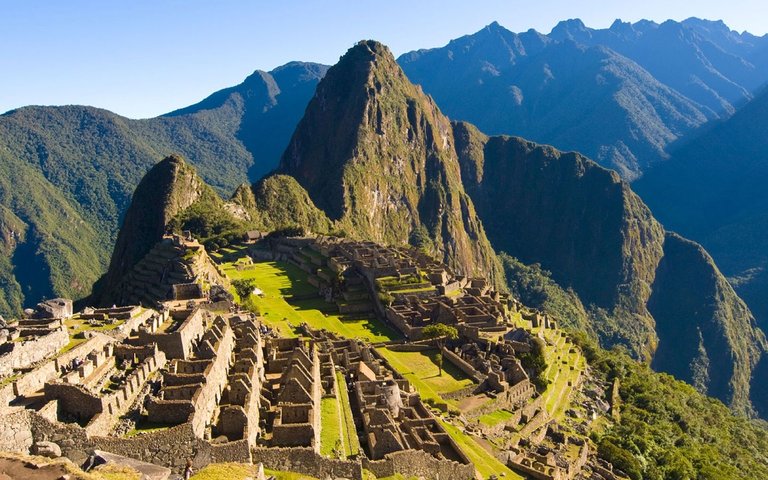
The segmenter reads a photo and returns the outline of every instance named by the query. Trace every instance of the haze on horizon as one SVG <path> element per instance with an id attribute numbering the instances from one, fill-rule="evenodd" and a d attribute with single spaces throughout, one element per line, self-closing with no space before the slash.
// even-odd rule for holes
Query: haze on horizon
<path id="1" fill-rule="evenodd" d="M 548 2 L 494 0 L 473 2 L 427 0 L 422 2 L 390 1 L 386 5 L 336 0 L 320 3 L 305 1 L 272 2 L 268 4 L 233 0 L 214 4 L 203 0 L 107 2 L 92 0 L 75 0 L 70 2 L 7 0 L 0 2 L 0 40 L 4 51 L 0 59 L 0 112 L 28 105 L 54 105 L 79 104 L 101 107 L 132 118 L 152 117 L 195 103 L 216 90 L 238 84 L 256 69 L 269 70 L 293 60 L 333 64 L 356 41 L 370 37 L 388 45 L 396 56 L 415 49 L 442 46 L 452 39 L 475 32 L 495 20 L 515 33 L 533 28 L 546 34 L 561 20 L 580 17 L 588 27 L 606 28 L 617 18 L 627 21 L 649 19 L 660 23 L 668 19 L 682 20 L 693 16 L 713 20 L 722 19 L 732 29 L 762 35 L 768 32 L 768 4 L 757 0 L 674 2 L 651 0 L 640 2 L 600 0 L 592 1 L 553 0 Z"/>

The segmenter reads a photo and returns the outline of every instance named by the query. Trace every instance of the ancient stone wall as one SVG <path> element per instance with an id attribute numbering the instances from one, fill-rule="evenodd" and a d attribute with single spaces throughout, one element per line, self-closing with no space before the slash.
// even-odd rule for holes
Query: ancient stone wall
<path id="1" fill-rule="evenodd" d="M 18 369 L 25 368 L 44 359 L 52 356 L 69 343 L 69 336 L 65 327 L 61 327 L 53 330 L 45 335 L 37 337 L 29 337 L 22 342 L 12 342 L 12 350 L 0 358 L 0 375 L 10 374 L 12 369 Z"/>
<path id="2" fill-rule="evenodd" d="M 27 410 L 22 408 L 11 412 L 6 411 L 2 413 L 2 421 L 0 421 L 0 451 L 5 451 L 23 453 L 27 453 L 32 445 L 33 441 L 30 416 Z"/>
<path id="3" fill-rule="evenodd" d="M 442 349 L 443 357 L 454 365 L 466 374 L 476 382 L 481 384 L 487 377 L 478 371 L 462 358 L 453 352 L 444 347 Z"/>
<path id="4" fill-rule="evenodd" d="M 174 332 L 152 332 L 140 329 L 136 340 L 132 342 L 141 345 L 152 343 L 157 343 L 159 348 L 165 353 L 168 359 L 186 359 L 191 357 L 193 347 L 198 339 L 201 339 L 206 330 L 205 322 L 205 318 L 208 314 L 207 310 L 202 309 L 198 307 L 191 312 L 186 311 L 174 312 L 177 315 L 188 315 L 182 322 Z"/>
<path id="5" fill-rule="evenodd" d="M 371 471 L 377 477 L 385 477 L 404 472 L 411 476 L 433 480 L 444 479 L 469 480 L 475 478 L 475 470 L 473 464 L 462 464 L 454 461 L 438 459 L 423 451 L 417 450 L 404 450 L 386 455 L 384 459 L 375 461 L 362 458 L 362 468 Z"/>
<path id="6" fill-rule="evenodd" d="M 272 470 L 291 471 L 318 478 L 345 478 L 353 480 L 363 480 L 362 467 L 360 461 L 341 460 L 324 457 L 309 447 L 273 447 L 267 448 L 259 447 L 252 449 L 253 463 L 263 463 L 264 467 Z"/>

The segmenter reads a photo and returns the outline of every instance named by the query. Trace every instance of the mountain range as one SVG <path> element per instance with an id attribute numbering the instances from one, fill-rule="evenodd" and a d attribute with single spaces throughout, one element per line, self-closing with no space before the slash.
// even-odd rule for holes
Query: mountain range
<path id="1" fill-rule="evenodd" d="M 648 166 L 668 158 L 667 145 L 708 121 L 730 115 L 737 106 L 752 98 L 753 91 L 768 80 L 768 65 L 764 51 L 768 44 L 768 38 L 733 32 L 721 22 L 690 19 L 682 22 L 667 21 L 662 24 L 646 21 L 630 24 L 617 21 L 609 29 L 589 29 L 579 20 L 562 21 L 547 36 L 532 30 L 517 35 L 494 22 L 475 34 L 453 40 L 443 47 L 406 53 L 398 59 L 409 78 L 424 88 L 451 118 L 471 122 L 487 133 L 517 135 L 566 150 L 576 150 L 617 171 L 627 180 L 639 178 Z"/>
<path id="2" fill-rule="evenodd" d="M 683 164 L 675 154 L 667 161 L 668 146 L 679 136 L 730 111 L 725 103 L 718 112 L 655 78 L 640 62 L 601 44 L 589 45 L 585 38 L 564 38 L 563 31 L 582 31 L 570 21 L 546 36 L 531 31 L 517 36 L 494 24 L 443 49 L 405 54 L 397 63 L 387 48 L 370 40 L 354 46 L 332 69 L 316 64 L 292 63 L 268 73 L 258 71 L 239 85 L 216 93 L 197 104 L 154 119 L 132 120 L 90 107 L 26 107 L 0 116 L 0 228 L 4 261 L 0 262 L 0 311 L 12 313 L 44 296 L 64 295 L 83 299 L 103 272 L 91 301 L 108 303 L 121 278 L 168 228 L 194 230 L 203 241 L 217 242 L 246 228 L 272 229 L 299 226 L 315 232 L 346 235 L 388 243 L 412 243 L 441 258 L 460 274 L 486 274 L 516 294 L 543 295 L 537 305 L 576 313 L 561 322 L 593 332 L 605 346 L 622 345 L 633 354 L 723 400 L 741 413 L 766 415 L 766 394 L 759 381 L 766 364 L 766 340 L 750 311 L 701 245 L 665 230 L 626 181 L 661 165 Z M 714 56 L 709 45 L 724 42 L 734 58 L 760 57 L 761 37 L 723 35 L 688 21 L 679 25 L 689 42 L 695 40 L 700 51 Z M 500 134 L 517 124 L 555 131 L 560 149 L 583 148 L 587 156 Z M 451 110 L 451 101 L 488 110 L 475 127 Z M 742 98 L 725 89 L 716 94 L 732 106 L 752 95 L 745 85 Z M 641 40 L 669 26 L 632 25 Z M 142 174 L 173 151 L 190 160 L 192 170 L 177 156 L 157 164 L 141 185 Z M 429 83 L 465 93 L 444 99 Z M 591 155 L 620 172 L 612 172 L 586 158 Z M 750 62 L 749 75 L 759 76 L 761 70 Z M 482 122 L 498 117 L 498 129 Z M 731 84 L 744 79 L 731 72 Z M 135 185 L 134 211 L 129 205 Z"/>

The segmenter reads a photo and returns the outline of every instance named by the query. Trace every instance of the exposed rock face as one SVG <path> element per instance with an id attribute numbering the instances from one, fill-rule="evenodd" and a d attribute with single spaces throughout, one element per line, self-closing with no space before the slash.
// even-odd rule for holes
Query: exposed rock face
<path id="1" fill-rule="evenodd" d="M 653 361 L 653 366 L 693 383 L 703 391 L 723 400 L 742 412 L 752 412 L 749 396 L 751 372 L 765 348 L 765 338 L 755 326 L 751 313 L 700 246 L 675 235 L 667 234 L 640 199 L 616 174 L 575 153 L 564 153 L 514 137 L 486 137 L 469 124 L 457 123 L 454 128 L 465 187 L 477 207 L 494 248 L 508 253 L 527 263 L 540 263 L 563 286 L 572 287 L 591 310 L 593 325 L 604 344 L 625 344 L 637 355 Z"/>
<path id="2" fill-rule="evenodd" d="M 57 458 L 62 456 L 61 448 L 56 443 L 45 441 L 41 441 L 36 443 L 32 446 L 32 450 L 35 455 L 37 455 L 49 458 Z"/>
<path id="3" fill-rule="evenodd" d="M 112 292 L 126 275 L 150 250 L 162 237 L 172 219 L 205 195 L 216 195 L 197 175 L 194 169 L 185 162 L 180 156 L 172 155 L 157 163 L 143 178 L 136 189 L 120 230 L 107 273 L 100 281 L 100 285 L 94 287 L 96 303 L 107 301 Z"/>
<path id="4" fill-rule="evenodd" d="M 755 325 L 755 320 L 747 307 L 720 273 L 711 258 L 701 246 L 672 233 L 667 233 L 664 245 L 664 255 L 658 267 L 651 297 L 648 306 L 655 319 L 659 343 L 652 365 L 655 369 L 668 372 L 690 383 L 704 393 L 722 399 L 728 399 L 735 409 L 742 412 L 750 412 L 750 383 L 754 368 L 766 350 L 765 336 Z M 757 403 L 764 404 L 762 397 Z"/>
<path id="5" fill-rule="evenodd" d="M 497 279 L 503 276 L 470 199 L 463 190 L 450 122 L 440 112 L 432 100 L 409 82 L 386 47 L 373 41 L 364 41 L 349 50 L 339 63 L 330 69 L 320 84 L 281 161 L 279 172 L 291 175 L 304 187 L 315 204 L 349 234 L 384 243 L 407 243 L 415 232 L 426 230 L 434 245 L 434 253 L 458 272 L 469 274 L 488 274 Z"/>

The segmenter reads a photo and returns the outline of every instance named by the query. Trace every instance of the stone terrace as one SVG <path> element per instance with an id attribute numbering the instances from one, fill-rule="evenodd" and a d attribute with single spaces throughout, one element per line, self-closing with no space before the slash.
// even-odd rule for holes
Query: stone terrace
<path id="1" fill-rule="evenodd" d="M 408 451 L 421 451 L 455 469 L 459 476 L 467 473 L 460 466 L 471 464 L 466 456 L 421 401 L 419 395 L 406 379 L 399 375 L 371 345 L 339 337 L 329 332 L 313 330 L 304 325 L 305 331 L 320 351 L 330 355 L 346 375 L 349 392 L 354 392 L 352 400 L 352 413 L 363 432 L 361 440 L 371 461 L 387 459 L 392 455 Z"/>

